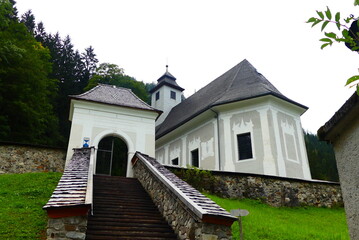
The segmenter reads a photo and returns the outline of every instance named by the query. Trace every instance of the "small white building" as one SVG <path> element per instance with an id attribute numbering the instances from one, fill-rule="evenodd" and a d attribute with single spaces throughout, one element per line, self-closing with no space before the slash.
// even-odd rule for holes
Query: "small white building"
<path id="1" fill-rule="evenodd" d="M 73 153 L 73 148 L 80 148 L 84 146 L 94 146 L 96 153 L 94 174 L 125 176 L 132 176 L 132 170 L 130 162 L 135 152 L 139 151 L 150 156 L 155 156 L 155 122 L 161 112 L 151 107 L 140 99 L 129 89 L 112 86 L 110 85 L 101 84 L 82 94 L 71 97 L 70 115 L 69 118 L 72 122 L 67 157 L 67 161 L 70 160 Z"/>
<path id="2" fill-rule="evenodd" d="M 308 108 L 286 97 L 280 92 L 246 60 L 243 61 L 204 87 L 188 98 L 182 101 L 182 89 L 177 83 L 175 77 L 166 70 L 165 74 L 158 79 L 157 86 L 151 91 L 152 97 L 152 107 L 163 111 L 162 116 L 156 121 L 156 159 L 163 164 L 186 167 L 190 165 L 209 170 L 216 170 L 260 174 L 307 179 L 311 179 L 303 133 L 300 117 Z"/>

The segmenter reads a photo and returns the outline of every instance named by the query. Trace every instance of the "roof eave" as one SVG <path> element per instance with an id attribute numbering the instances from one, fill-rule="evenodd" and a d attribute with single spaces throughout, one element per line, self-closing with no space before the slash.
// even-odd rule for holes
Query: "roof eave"
<path id="1" fill-rule="evenodd" d="M 324 141 L 333 142 L 337 132 L 340 132 L 341 128 L 342 128 L 348 125 L 346 124 L 342 124 L 345 122 L 350 121 L 355 118 L 357 111 L 359 114 L 359 97 L 356 92 L 339 108 L 339 109 L 325 124 L 318 129 L 317 134 L 320 140 Z"/>
<path id="2" fill-rule="evenodd" d="M 162 82 L 160 83 L 150 90 L 149 93 L 151 94 L 158 90 L 161 87 L 165 85 L 173 88 L 178 90 L 182 92 L 183 90 L 184 92 L 184 88 L 178 86 L 173 84 L 171 84 L 167 82 Z"/>
<path id="3" fill-rule="evenodd" d="M 113 104 L 109 103 L 101 102 L 98 101 L 85 99 L 73 97 L 74 96 L 69 96 L 71 100 L 72 99 L 80 101 L 91 102 L 92 102 L 100 104 L 104 104 L 107 105 L 120 107 L 132 109 L 136 109 L 145 111 L 154 112 L 158 113 L 160 115 L 157 118 L 163 113 L 163 111 L 156 109 L 149 109 L 137 107 L 131 106 L 126 106 L 117 104 Z"/>
<path id="4" fill-rule="evenodd" d="M 200 111 L 190 116 L 181 122 L 170 128 L 162 133 L 158 135 L 156 133 L 156 140 L 166 135 L 174 130 L 179 127 L 188 122 L 192 119 L 207 111 L 214 107 L 223 105 L 231 103 L 243 101 L 266 96 L 271 95 L 280 99 L 291 103 L 303 109 L 304 110 L 302 114 L 309 108 L 305 106 L 294 101 L 284 97 L 280 97 L 280 95 L 275 94 L 271 93 L 267 93 L 265 94 L 259 95 L 246 98 L 223 102 L 211 104 L 204 108 Z"/>

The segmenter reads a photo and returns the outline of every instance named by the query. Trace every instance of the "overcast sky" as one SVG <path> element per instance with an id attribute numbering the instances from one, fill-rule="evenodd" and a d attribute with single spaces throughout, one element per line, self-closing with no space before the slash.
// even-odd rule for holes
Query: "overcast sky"
<path id="1" fill-rule="evenodd" d="M 310 24 L 305 23 L 309 18 L 316 15 L 315 10 L 325 11 L 327 5 L 334 12 L 340 11 L 343 17 L 352 14 L 357 15 L 359 8 L 353 6 L 353 0 L 303 0 L 299 1 L 277 0 L 237 0 L 233 1 L 189 0 L 176 1 L 172 0 L 103 0 L 99 1 L 89 0 L 16 0 L 20 15 L 31 8 L 37 22 L 42 21 L 47 32 L 54 33 L 59 32 L 62 38 L 69 34 L 76 49 L 82 51 L 89 46 L 93 46 L 100 62 L 109 62 L 119 65 L 127 74 L 145 82 L 155 82 L 165 71 L 165 65 L 169 64 L 169 72 L 175 76 L 179 85 L 185 89 L 185 97 L 189 96 L 243 60 L 246 59 L 280 91 L 289 98 L 309 107 L 308 111 L 302 115 L 302 128 L 314 133 L 329 119 L 351 95 L 355 89 L 344 87 L 346 79 L 358 73 L 358 54 L 350 52 L 346 47 L 336 44 L 323 50 L 320 49 L 321 44 L 318 40 L 323 36 L 320 32 L 320 27 L 311 28 Z"/>

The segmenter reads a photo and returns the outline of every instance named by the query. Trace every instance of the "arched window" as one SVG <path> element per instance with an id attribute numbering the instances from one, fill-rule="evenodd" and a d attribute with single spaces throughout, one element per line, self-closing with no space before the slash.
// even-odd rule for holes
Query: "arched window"
<path id="1" fill-rule="evenodd" d="M 127 157 L 128 149 L 126 143 L 121 139 L 117 137 L 110 136 L 104 138 L 99 142 L 98 146 L 96 162 L 96 174 L 102 175 L 121 176 L 126 176 L 127 164 Z"/>

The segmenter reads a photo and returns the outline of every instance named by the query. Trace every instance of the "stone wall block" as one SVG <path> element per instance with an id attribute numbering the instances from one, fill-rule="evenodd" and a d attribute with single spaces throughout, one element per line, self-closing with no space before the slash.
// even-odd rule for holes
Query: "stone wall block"
<path id="1" fill-rule="evenodd" d="M 39 172 L 63 172 L 65 163 L 66 151 L 65 149 L 50 148 L 26 145 L 12 144 L 14 145 L 4 144 L 0 146 L 0 174 L 9 173 L 16 173 Z"/>
<path id="2" fill-rule="evenodd" d="M 55 240 L 53 239 L 60 240 L 84 240 L 86 236 L 87 224 L 87 216 L 73 216 L 75 217 L 53 218 L 49 218 L 48 220 L 47 237 L 48 240 Z"/>
<path id="3" fill-rule="evenodd" d="M 73 240 L 85 240 L 86 236 L 86 235 L 87 234 L 78 232 L 72 231 L 68 232 L 67 231 L 66 236 L 67 238 Z"/>
<path id="4" fill-rule="evenodd" d="M 278 207 L 283 206 L 307 206 L 326 207 L 343 206 L 343 201 L 341 188 L 338 183 L 315 180 L 306 180 L 271 176 L 254 174 L 253 175 L 240 173 L 212 171 L 212 173 L 215 179 L 214 186 L 206 188 L 205 190 L 213 194 L 226 198 L 241 199 L 246 198 L 253 199 L 257 199 L 272 206 Z"/>
<path id="5" fill-rule="evenodd" d="M 205 223 L 204 223 L 187 208 L 172 192 L 150 172 L 145 167 L 141 161 L 138 161 L 134 167 L 134 176 L 138 179 L 149 194 L 161 213 L 174 230 L 180 240 L 200 240 L 204 233 L 209 236 L 216 235 L 216 231 L 217 231 L 217 239 L 221 239 L 218 236 L 225 236 L 225 239 L 229 239 L 231 235 L 230 227 L 226 226 L 222 228 L 218 229 Z M 207 229 L 208 232 L 203 232 L 203 229 Z"/>

